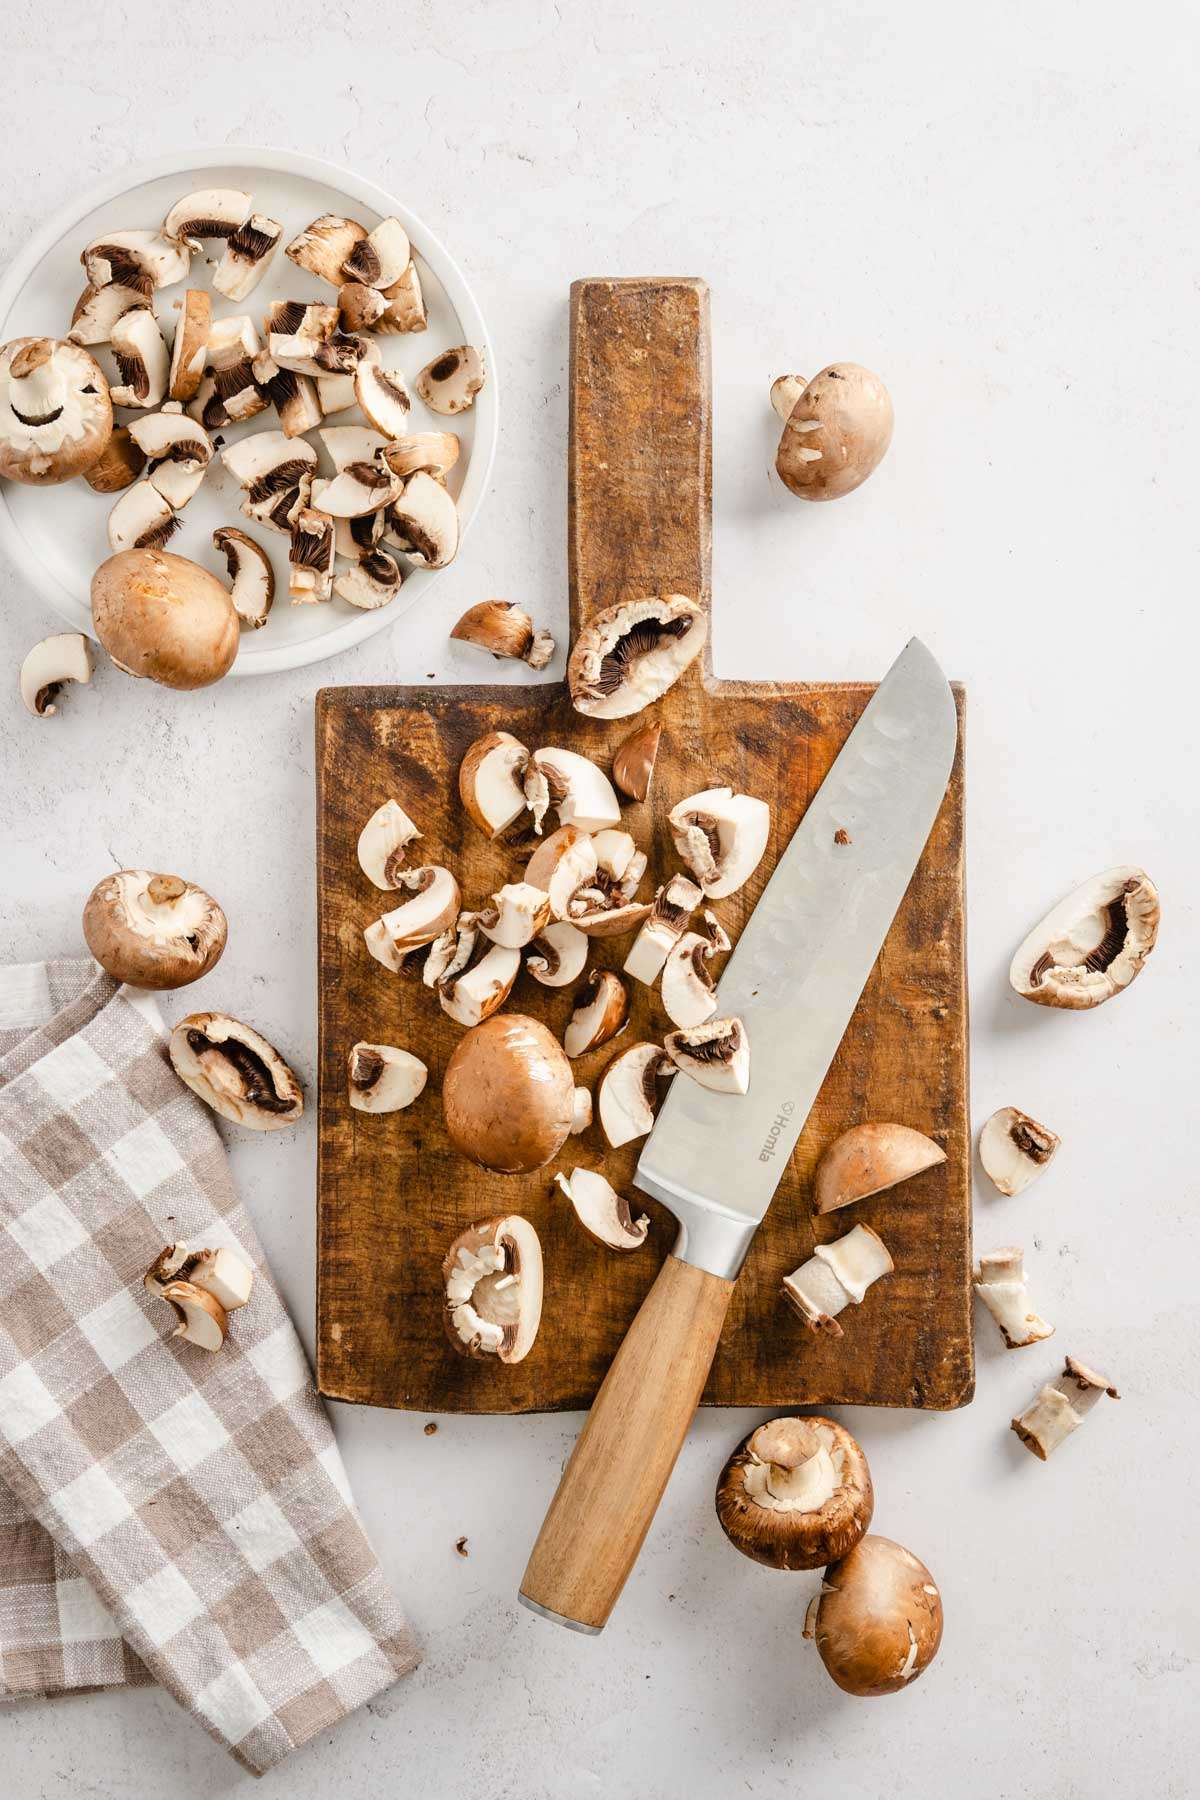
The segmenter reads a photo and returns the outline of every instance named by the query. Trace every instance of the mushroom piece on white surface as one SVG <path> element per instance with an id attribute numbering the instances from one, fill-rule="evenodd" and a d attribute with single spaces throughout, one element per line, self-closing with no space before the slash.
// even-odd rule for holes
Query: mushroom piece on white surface
<path id="1" fill-rule="evenodd" d="M 177 512 L 187 505 L 202 484 L 213 455 L 213 446 L 204 428 L 178 409 L 178 403 L 173 403 L 175 410 L 164 409 L 133 421 L 129 428 L 131 438 L 146 457 L 145 476 Z"/>
<path id="2" fill-rule="evenodd" d="M 441 480 L 457 462 L 460 454 L 460 439 L 453 432 L 423 432 L 407 434 L 383 446 L 380 453 L 389 468 L 404 480 L 418 472 L 425 472 Z M 482 604 L 509 606 L 510 602 L 486 602 Z"/>
<path id="3" fill-rule="evenodd" d="M 198 1013 L 179 1020 L 170 1035 L 168 1050 L 175 1072 L 197 1096 L 226 1119 L 254 1130 L 275 1130 L 296 1122 L 303 1113 L 303 1097 L 299 1081 L 277 1050 L 255 1030 L 230 1016 L 217 1013 Z"/>
<path id="4" fill-rule="evenodd" d="M 1044 1385 L 1028 1408 L 1011 1422 L 1011 1428 L 1030 1452 L 1044 1462 L 1064 1439 L 1078 1428 L 1102 1396 L 1119 1399 L 1118 1391 L 1106 1378 L 1073 1358 L 1067 1357 L 1062 1375 L 1055 1382 Z"/>
<path id="5" fill-rule="evenodd" d="M 568 1178 L 561 1170 L 553 1178 L 569 1202 L 580 1225 L 594 1240 L 607 1248 L 620 1252 L 635 1251 L 646 1242 L 649 1224 L 648 1216 L 643 1214 L 635 1218 L 627 1199 L 615 1190 L 600 1172 L 576 1167 Z"/>
<path id="6" fill-rule="evenodd" d="M 387 308 L 377 321 L 375 328 L 378 333 L 387 335 L 425 331 L 428 321 L 428 314 L 416 265 L 411 259 L 405 270 L 391 287 L 384 291 Z"/>
<path id="7" fill-rule="evenodd" d="M 982 1166 L 998 1190 L 1006 1196 L 1013 1196 L 1023 1191 L 1053 1160 L 1062 1140 L 1054 1133 L 1014 1106 L 998 1109 L 987 1121 L 980 1132 L 979 1150 Z"/>
<path id="8" fill-rule="evenodd" d="M 240 190 L 221 188 L 205 188 L 184 196 L 171 207 L 163 221 L 162 232 L 169 239 L 182 242 L 194 251 L 200 250 L 206 240 L 227 239 L 247 220 L 252 204 L 252 194 Z"/>
<path id="9" fill-rule="evenodd" d="M 214 967 L 224 950 L 228 926 L 222 908 L 205 890 L 177 876 L 142 870 L 123 870 L 104 876 L 91 892 L 83 912 L 83 936 L 93 957 L 116 981 L 151 990 L 171 990 L 191 983 Z"/>
<path id="10" fill-rule="evenodd" d="M 57 697 L 63 684 L 69 681 L 85 684 L 90 682 L 93 668 L 88 639 L 83 633 L 59 633 L 44 638 L 28 652 L 21 665 L 19 684 L 22 701 L 28 712 L 37 717 L 51 717 L 57 712 Z"/>
<path id="11" fill-rule="evenodd" d="M 387 1044 L 360 1042 L 353 1045 L 347 1056 L 347 1076 L 350 1105 L 354 1110 L 371 1113 L 387 1113 L 403 1110 L 415 1102 L 426 1085 L 427 1067 L 421 1060 L 406 1050 Z"/>
<path id="12" fill-rule="evenodd" d="M 784 423 L 776 458 L 776 472 L 790 492 L 809 501 L 828 501 L 853 491 L 875 470 L 890 444 L 893 426 L 893 405 L 883 381 L 860 365 L 843 361 L 827 367 L 808 382 L 797 376 L 778 377 L 771 387 L 771 404 Z"/>
<path id="13" fill-rule="evenodd" d="M 342 264 L 343 273 L 350 280 L 378 290 L 388 290 L 402 275 L 411 261 L 411 248 L 407 232 L 401 222 L 393 217 L 388 217 L 355 242 Z"/>
<path id="14" fill-rule="evenodd" d="M 938 1587 L 926 1565 L 904 1547 L 882 1536 L 867 1534 L 845 1555 L 826 1567 L 820 1589 L 809 1604 L 803 1628 L 804 1638 L 814 1641 L 828 1675 L 842 1691 L 862 1698 L 898 1693 L 925 1672 L 937 1654 L 943 1633 L 943 1609 Z"/>
<path id="15" fill-rule="evenodd" d="M 1160 917 L 1158 892 L 1145 871 L 1134 866 L 1118 866 L 1102 873 L 1074 890 L 1031 931 L 1015 954 L 1010 969 L 1010 984 L 1020 996 L 1037 1004 L 1075 1010 L 1090 1010 L 1122 992 L 1139 974 L 1156 941 Z"/>
<path id="16" fill-rule="evenodd" d="M 336 575 L 333 582 L 333 593 L 361 611 L 376 610 L 395 599 L 403 584 L 403 574 L 395 559 L 383 550 L 375 549 L 364 553 L 353 568 Z"/>
<path id="17" fill-rule="evenodd" d="M 251 359 L 251 372 L 255 383 L 275 407 L 284 436 L 290 439 L 298 437 L 320 425 L 324 413 L 319 401 L 317 383 L 307 376 L 283 369 L 264 350 Z"/>
<path id="18" fill-rule="evenodd" d="M 146 462 L 145 454 L 139 449 L 126 426 L 120 426 L 113 429 L 98 460 L 83 471 L 83 478 L 93 492 L 104 494 L 118 493 L 129 487 L 142 475 Z"/>
<path id="19" fill-rule="evenodd" d="M 243 301 L 261 281 L 274 258 L 282 237 L 282 224 L 264 214 L 252 213 L 227 238 L 223 256 L 213 276 L 214 289 L 232 301 Z"/>
<path id="20" fill-rule="evenodd" d="M 327 600 L 331 595 L 335 552 L 333 521 L 326 515 L 310 507 L 301 507 L 292 525 L 289 555 L 289 592 L 293 604 L 305 604 Z"/>
<path id="21" fill-rule="evenodd" d="M 535 629 L 530 616 L 513 601 L 488 600 L 469 608 L 459 619 L 450 633 L 451 639 L 469 642 L 490 653 L 497 659 L 522 659 L 533 669 L 539 671 L 547 667 L 556 646 L 549 631 Z M 384 453 L 389 466 L 394 466 L 392 453 Z"/>
<path id="22" fill-rule="evenodd" d="M 628 601 L 598 613 L 579 634 L 568 661 L 567 679 L 575 709 L 592 718 L 611 719 L 634 715 L 667 692 L 701 651 L 708 631 L 704 612 L 686 596 L 673 594 Z"/>
<path id="23" fill-rule="evenodd" d="M 995 1320 L 1008 1348 L 1026 1347 L 1053 1335 L 1054 1327 L 1039 1317 L 1030 1306 L 1021 1246 L 1010 1246 L 982 1255 L 973 1273 L 974 1291 Z"/>
<path id="24" fill-rule="evenodd" d="M 836 1318 L 849 1304 L 860 1304 L 871 1285 L 896 1267 L 881 1238 L 868 1226 L 859 1224 L 833 1243 L 818 1245 L 810 1259 L 782 1280 L 783 1297 L 813 1332 L 820 1331 L 838 1339 L 845 1335 Z"/>

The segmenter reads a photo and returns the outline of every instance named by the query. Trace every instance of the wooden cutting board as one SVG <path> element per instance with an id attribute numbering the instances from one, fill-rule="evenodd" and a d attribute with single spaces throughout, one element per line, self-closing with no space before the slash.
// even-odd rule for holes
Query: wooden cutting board
<path id="1" fill-rule="evenodd" d="M 591 722 L 574 712 L 561 683 L 537 686 L 327 689 L 317 699 L 320 1087 L 318 1202 L 318 1384 L 329 1398 L 427 1411 L 514 1412 L 586 1408 L 673 1239 L 673 1221 L 650 1201 L 651 1239 L 631 1256 L 607 1251 L 585 1236 L 551 1179 L 556 1167 L 599 1166 L 628 1193 L 639 1145 L 606 1154 L 598 1129 L 570 1142 L 557 1162 L 525 1178 L 487 1174 L 452 1150 L 443 1127 L 439 1082 L 460 1033 L 414 972 L 393 976 L 367 955 L 361 930 L 389 906 L 360 873 L 354 849 L 361 824 L 385 798 L 396 797 L 423 829 L 422 859 L 452 868 L 470 905 L 519 874 L 530 851 L 489 844 L 457 803 L 457 767 L 474 738 L 501 726 L 529 746 L 571 746 L 605 765 L 633 721 Z M 961 738 L 952 781 L 927 848 L 738 1284 L 704 1400 L 720 1405 L 872 1404 L 949 1409 L 973 1395 L 963 854 L 962 692 L 958 693 Z M 585 281 L 572 286 L 569 559 L 572 636 L 600 608 L 643 593 L 679 591 L 710 605 L 711 401 L 707 287 L 698 280 Z M 650 712 L 665 727 L 650 803 L 627 807 L 625 823 L 650 856 L 646 895 L 677 867 L 664 817 L 679 798 L 721 782 L 770 802 L 773 840 L 754 880 L 718 908 L 735 940 L 774 863 L 873 690 L 864 684 L 732 683 L 714 679 L 706 654 Z M 443 1331 L 440 1264 L 449 1243 L 470 1222 L 503 1212 L 523 1212 L 539 1229 L 547 1268 L 542 1328 L 531 1354 L 516 1367 L 458 1357 Z M 927 1132 L 947 1149 L 947 1163 L 847 1212 L 813 1221 L 808 1190 L 818 1153 L 851 1123 L 893 1119 Z M 879 1230 L 897 1265 L 846 1318 L 842 1341 L 810 1337 L 779 1297 L 779 1278 L 859 1219 Z M 348 1107 L 344 1056 L 356 1039 L 392 1042 L 418 1053 L 430 1068 L 428 1089 L 410 1111 L 371 1117 Z M 632 1019 L 624 1037 L 576 1062 L 577 1080 L 592 1085 L 617 1049 L 668 1029 L 657 995 L 632 982 Z M 564 1030 L 572 991 L 544 989 L 523 973 L 508 1004 Z M 597 940 L 595 962 L 619 969 L 628 939 Z M 898 617 L 895 643 L 881 647 L 881 670 L 902 647 L 905 621 Z M 796 502 L 796 556 L 803 556 L 805 508 Z"/>

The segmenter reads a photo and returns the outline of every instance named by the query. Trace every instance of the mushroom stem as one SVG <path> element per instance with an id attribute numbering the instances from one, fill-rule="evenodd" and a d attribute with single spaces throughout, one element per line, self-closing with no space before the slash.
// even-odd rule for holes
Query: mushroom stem
<path id="1" fill-rule="evenodd" d="M 1021 1246 L 1012 1246 L 983 1255 L 973 1274 L 973 1289 L 995 1320 L 1008 1348 L 1025 1347 L 1052 1336 L 1055 1328 L 1039 1317 L 1030 1307 Z"/>
<path id="2" fill-rule="evenodd" d="M 835 1318 L 850 1304 L 860 1305 L 868 1288 L 878 1279 L 894 1270 L 895 1265 L 882 1240 L 870 1227 L 860 1224 L 831 1244 L 817 1246 L 811 1259 L 782 1280 L 783 1296 L 813 1332 L 822 1331 L 838 1339 L 844 1335 Z"/>
<path id="3" fill-rule="evenodd" d="M 1118 1391 L 1104 1377 L 1072 1358 L 1067 1357 L 1062 1375 L 1055 1382 L 1044 1385 L 1028 1408 L 1011 1422 L 1011 1428 L 1034 1456 L 1044 1461 L 1060 1443 L 1083 1423 L 1086 1416 L 1103 1395 L 1119 1399 Z"/>

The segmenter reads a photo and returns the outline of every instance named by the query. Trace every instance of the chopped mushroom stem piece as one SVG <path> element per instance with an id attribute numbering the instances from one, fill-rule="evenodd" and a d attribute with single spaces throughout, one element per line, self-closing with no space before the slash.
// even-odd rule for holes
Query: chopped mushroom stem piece
<path id="1" fill-rule="evenodd" d="M 618 1252 L 630 1252 L 638 1249 L 647 1241 L 649 1218 L 643 1213 L 635 1219 L 628 1200 L 616 1191 L 601 1173 L 583 1168 L 574 1168 L 569 1178 L 560 1170 L 553 1178 L 571 1204 L 577 1220 L 587 1234 L 605 1247 Z"/>
<path id="2" fill-rule="evenodd" d="M 28 652 L 21 665 L 19 680 L 21 699 L 28 712 L 37 717 L 53 717 L 57 711 L 57 698 L 63 684 L 69 681 L 85 684 L 90 682 L 93 668 L 88 640 L 82 633 L 60 633 L 44 638 Z"/>
<path id="3" fill-rule="evenodd" d="M 1080 1010 L 1100 1005 L 1125 989 L 1138 975 L 1155 944 L 1160 916 L 1158 893 L 1143 869 L 1121 865 L 1093 878 L 1069 894 L 1027 937 L 1014 956 L 1010 970 L 1010 985 L 1024 998 L 1038 1004 Z"/>
<path id="4" fill-rule="evenodd" d="M 865 1457 L 852 1436 L 829 1418 L 780 1417 L 757 1428 L 727 1463 L 718 1484 L 716 1503 L 719 1522 L 732 1544 L 745 1555 L 768 1566 L 788 1570 L 816 1568 L 848 1553 L 867 1531 L 873 1511 L 873 1489 Z"/>
<path id="5" fill-rule="evenodd" d="M 739 891 L 756 869 L 766 849 L 770 832 L 770 810 L 766 803 L 751 796 L 734 794 L 728 786 L 700 791 L 677 804 L 667 817 L 677 851 L 709 899 L 725 898 Z"/>
<path id="6" fill-rule="evenodd" d="M 943 1611 L 938 1587 L 926 1566 L 907 1549 L 882 1536 L 866 1535 L 845 1555 L 826 1567 L 820 1590 L 809 1605 L 803 1636 L 814 1641 L 828 1674 L 841 1690 L 861 1698 L 896 1693 L 923 1674 L 938 1653 L 943 1629 Z"/>
<path id="7" fill-rule="evenodd" d="M 182 1242 L 164 1247 L 143 1278 L 143 1284 L 148 1291 L 161 1295 L 164 1288 L 174 1281 L 184 1281 L 208 1294 L 222 1306 L 228 1315 L 249 1303 L 254 1281 L 254 1267 L 241 1252 L 225 1246 L 192 1250 Z"/>
<path id="8" fill-rule="evenodd" d="M 660 1099 L 659 1083 L 675 1076 L 675 1067 L 661 1046 L 647 1042 L 633 1045 L 617 1056 L 605 1069 L 598 1091 L 598 1105 L 601 1127 L 610 1146 L 615 1149 L 647 1134 L 652 1128 Z"/>
<path id="9" fill-rule="evenodd" d="M 443 1264 L 446 1328 L 452 1344 L 461 1354 L 474 1357 L 497 1356 L 502 1363 L 518 1363 L 530 1352 L 537 1334 L 542 1309 L 543 1269 L 540 1241 L 531 1223 L 518 1215 L 481 1221 L 460 1235 L 450 1247 Z"/>
<path id="10" fill-rule="evenodd" d="M 492 895 L 486 907 L 477 914 L 479 929 L 493 942 L 509 949 L 521 950 L 541 932 L 550 920 L 550 899 L 546 892 L 526 882 L 506 884 Z"/>
<path id="11" fill-rule="evenodd" d="M 695 909 L 703 898 L 700 887 L 681 874 L 675 874 L 657 893 L 649 913 L 623 964 L 626 974 L 651 987 L 662 971 L 669 953 L 681 938 Z"/>
<path id="12" fill-rule="evenodd" d="M 973 1274 L 974 1291 L 994 1318 L 1008 1348 L 1025 1347 L 1053 1335 L 1054 1327 L 1039 1317 L 1030 1307 L 1023 1261 L 1023 1249 L 1014 1245 L 983 1255 Z"/>
<path id="13" fill-rule="evenodd" d="M 614 755 L 612 767 L 612 779 L 617 789 L 628 798 L 643 803 L 648 797 L 663 726 L 656 723 L 642 726 L 634 730 L 620 745 Z"/>
<path id="14" fill-rule="evenodd" d="M 747 1033 L 743 1021 L 737 1018 L 712 1019 L 697 1026 L 668 1033 L 664 1040 L 664 1047 L 672 1062 L 700 1085 L 714 1092 L 740 1094 L 748 1093 L 750 1076 L 750 1051 Z"/>
<path id="15" fill-rule="evenodd" d="M 470 408 L 485 382 L 485 372 L 479 352 L 473 346 L 463 345 L 443 352 L 423 368 L 417 376 L 414 385 L 421 400 L 433 411 L 442 415 L 454 415 Z"/>
<path id="16" fill-rule="evenodd" d="M 836 1318 L 848 1305 L 861 1303 L 868 1288 L 881 1277 L 892 1272 L 896 1266 L 879 1236 L 868 1226 L 859 1224 L 835 1242 L 817 1246 L 811 1259 L 782 1280 L 783 1296 L 813 1332 L 821 1331 L 840 1339 L 844 1334 Z"/>
<path id="17" fill-rule="evenodd" d="M 408 845 L 423 835 L 395 799 L 389 799 L 374 811 L 360 832 L 357 844 L 357 855 L 360 867 L 373 885 L 382 890 L 393 890 L 401 884 L 399 878 L 404 869 Z"/>
<path id="18" fill-rule="evenodd" d="M 1057 1135 L 1017 1108 L 1007 1107 L 998 1110 L 987 1120 L 980 1133 L 979 1152 L 982 1166 L 1000 1193 L 1011 1197 L 1023 1191 L 1055 1157 L 1061 1141 Z"/>
<path id="19" fill-rule="evenodd" d="M 117 981 L 150 990 L 171 990 L 187 985 L 209 972 L 218 962 L 226 944 L 227 924 L 222 908 L 205 890 L 176 876 L 144 870 L 125 870 L 106 875 L 92 891 L 85 905 L 82 923 L 84 939 L 94 959 Z"/>
<path id="20" fill-rule="evenodd" d="M 545 668 L 553 656 L 555 645 L 550 632 L 535 630 L 531 618 L 514 601 L 488 600 L 469 608 L 459 619 L 450 634 L 452 639 L 470 642 L 489 652 L 497 659 L 513 658 L 526 661 L 532 669 L 539 671 Z"/>
<path id="21" fill-rule="evenodd" d="M 776 459 L 776 471 L 786 487 L 795 495 L 813 501 L 831 500 L 853 491 L 876 469 L 891 441 L 894 410 L 887 389 L 877 376 L 853 362 L 827 366 L 797 393 L 792 386 L 800 377 L 779 377 L 771 389 L 772 406 L 785 419 Z M 793 403 L 785 416 L 781 410 L 789 399 Z"/>
<path id="22" fill-rule="evenodd" d="M 586 716 L 605 719 L 622 718 L 641 711 L 668 690 L 701 651 L 707 636 L 707 622 L 702 609 L 684 595 L 649 596 L 603 610 L 580 632 L 568 662 L 567 677 L 573 703 Z"/>
<path id="23" fill-rule="evenodd" d="M 386 1044 L 359 1042 L 352 1047 L 347 1056 L 347 1074 L 350 1107 L 358 1111 L 373 1113 L 389 1113 L 407 1108 L 418 1098 L 426 1085 L 427 1067 L 422 1061 L 405 1050 Z"/>
<path id="24" fill-rule="evenodd" d="M 571 1133 L 575 1112 L 575 1083 L 570 1064 L 553 1034 L 540 1021 L 515 1013 L 490 1017 L 467 1032 L 447 1064 L 442 1093 L 447 1130 L 457 1149 L 483 1167 L 504 1174 L 522 1174 L 540 1167 L 556 1156 Z M 489 955 L 517 955 L 493 948 Z"/>
<path id="25" fill-rule="evenodd" d="M 171 1032 L 168 1049 L 176 1073 L 199 1098 L 228 1120 L 254 1130 L 275 1130 L 296 1122 L 304 1111 L 301 1087 L 294 1073 L 268 1041 L 250 1027 L 224 1014 L 200 1013 L 183 1018 Z"/>
<path id="26" fill-rule="evenodd" d="M 869 1122 L 853 1127 L 840 1135 L 823 1151 L 814 1176 L 814 1211 L 821 1215 L 846 1207 L 946 1161 L 944 1149 L 923 1134 L 905 1126 L 887 1122 Z"/>
<path id="27" fill-rule="evenodd" d="M 1044 1385 L 1028 1408 L 1011 1422 L 1011 1428 L 1033 1455 L 1044 1461 L 1063 1440 L 1081 1425 L 1092 1408 L 1104 1394 L 1118 1400 L 1118 1391 L 1105 1378 L 1073 1358 L 1067 1357 L 1062 1375 L 1055 1382 Z"/>

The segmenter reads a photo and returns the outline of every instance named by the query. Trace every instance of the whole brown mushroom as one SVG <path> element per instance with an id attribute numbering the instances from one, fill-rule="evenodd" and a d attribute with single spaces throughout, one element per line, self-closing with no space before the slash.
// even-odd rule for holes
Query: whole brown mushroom
<path id="1" fill-rule="evenodd" d="M 61 483 L 89 470 L 103 454 L 112 431 L 113 417 L 108 381 L 89 351 L 71 342 L 49 338 L 19 338 L 0 348 L 0 476 L 27 484 L 44 485 Z"/>
<path id="2" fill-rule="evenodd" d="M 889 447 L 893 428 L 893 408 L 887 389 L 879 378 L 858 364 L 843 362 L 828 366 L 807 383 L 797 376 L 780 377 L 772 387 L 772 405 L 785 422 L 776 457 L 776 471 L 791 493 L 811 501 L 830 500 L 852 492 L 874 471 Z"/>
<path id="3" fill-rule="evenodd" d="M 174 990 L 198 979 L 214 967 L 224 950 L 228 926 L 223 910 L 207 892 L 179 877 L 142 870 L 121 870 L 104 877 L 91 892 L 83 912 L 83 934 L 93 957 L 115 979 L 146 990 Z"/>
<path id="4" fill-rule="evenodd" d="M 804 1627 L 804 1637 L 814 1639 L 827 1671 L 838 1687 L 854 1696 L 875 1697 L 900 1691 L 922 1674 L 936 1656 L 942 1638 L 943 1614 L 939 1590 L 926 1566 L 908 1550 L 883 1536 L 867 1535 L 845 1556 L 826 1569 L 820 1591 L 810 1604 Z"/>
<path id="5" fill-rule="evenodd" d="M 209 685 L 225 675 L 236 657 L 239 643 L 239 619 L 228 591 L 213 574 L 189 559 L 160 549 L 123 550 L 103 562 L 92 577 L 91 600 L 96 635 L 116 666 L 132 676 L 148 678 L 174 689 L 192 689 Z"/>
<path id="6" fill-rule="evenodd" d="M 865 1534 L 873 1513 L 873 1490 L 867 1462 L 858 1444 L 844 1428 L 825 1416 L 778 1418 L 758 1427 L 727 1462 L 718 1484 L 715 1509 L 729 1541 L 746 1556 L 773 1568 L 793 1570 L 815 1569 L 846 1555 Z"/>
<path id="7" fill-rule="evenodd" d="M 500 1173 L 524 1173 L 539 1168 L 556 1155 L 572 1132 L 575 1084 L 571 1066 L 560 1044 L 543 1024 L 525 1015 L 498 1013 L 467 1030 L 450 1059 L 443 1081 L 442 1097 L 448 1133 L 458 1149 L 484 1167 Z"/>

